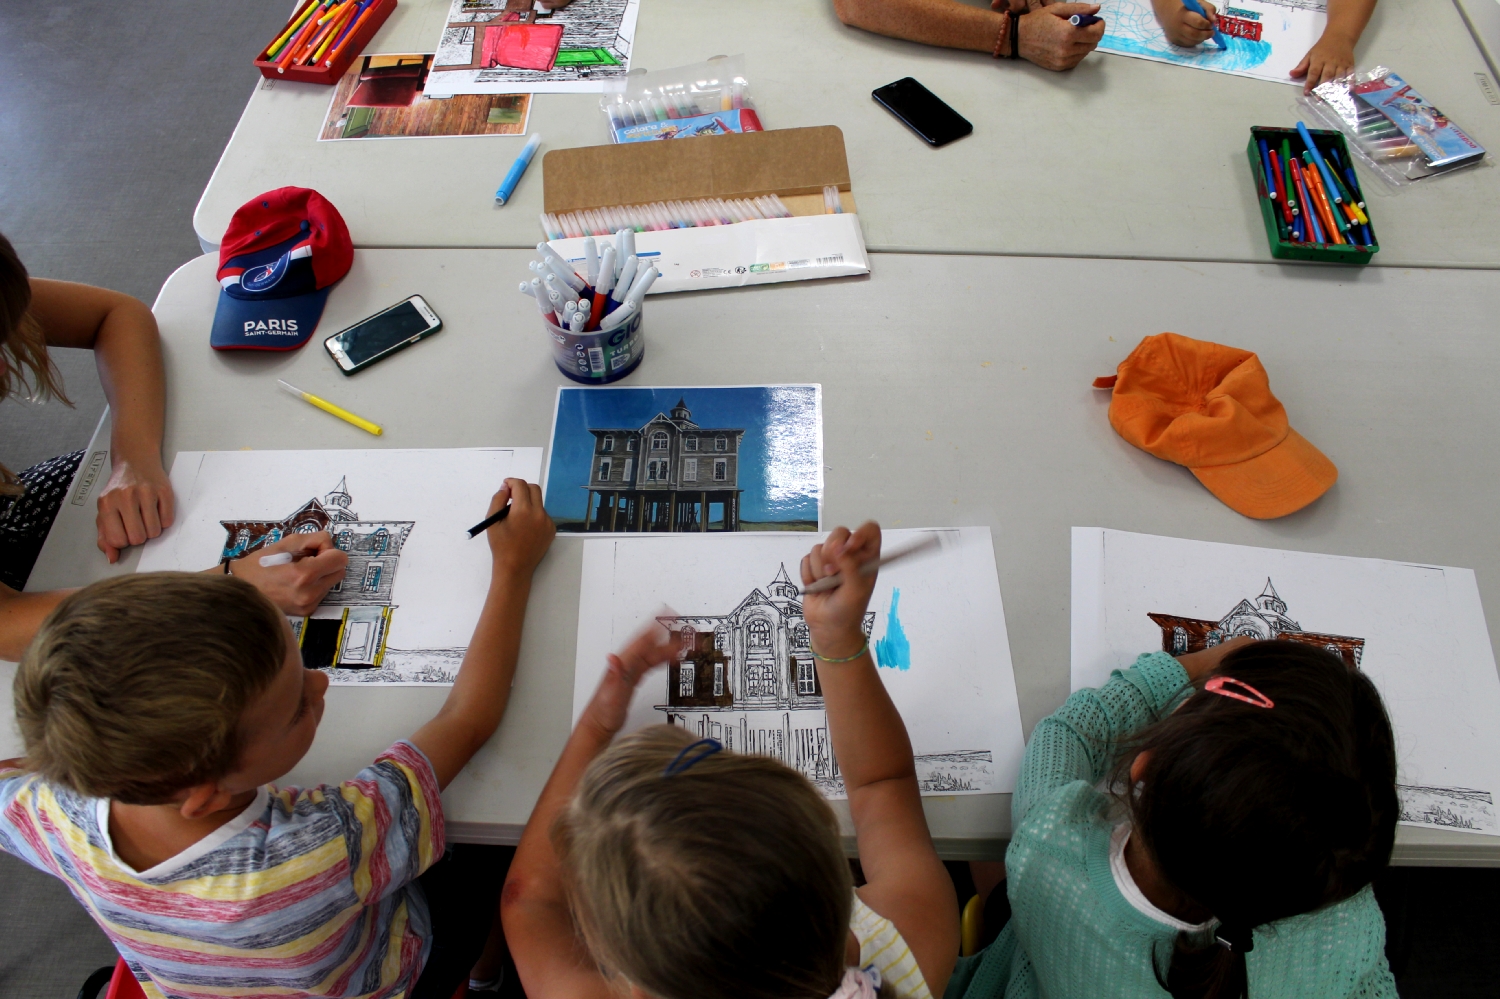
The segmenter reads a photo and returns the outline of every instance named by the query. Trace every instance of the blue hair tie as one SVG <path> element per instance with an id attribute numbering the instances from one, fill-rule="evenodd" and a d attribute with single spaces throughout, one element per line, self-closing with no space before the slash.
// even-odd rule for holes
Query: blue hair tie
<path id="1" fill-rule="evenodd" d="M 705 738 L 694 742 L 682 749 L 665 768 L 662 777 L 670 777 L 681 773 L 724 748 L 723 744 L 713 738 Z"/>

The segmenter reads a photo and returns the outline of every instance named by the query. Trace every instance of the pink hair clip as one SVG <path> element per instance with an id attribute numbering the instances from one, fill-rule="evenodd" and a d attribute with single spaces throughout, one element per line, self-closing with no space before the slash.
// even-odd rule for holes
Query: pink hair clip
<path id="1" fill-rule="evenodd" d="M 1204 687 L 1205 691 L 1244 702 L 1265 709 L 1274 708 L 1274 702 L 1258 690 L 1249 684 L 1234 678 L 1225 676 L 1215 676 L 1207 681 Z M 1230 688 L 1230 684 L 1245 692 L 1245 694 Z"/>

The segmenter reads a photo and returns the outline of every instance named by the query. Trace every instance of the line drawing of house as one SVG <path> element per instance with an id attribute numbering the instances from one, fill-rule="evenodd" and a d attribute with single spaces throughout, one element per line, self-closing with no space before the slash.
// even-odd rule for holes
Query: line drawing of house
<path id="1" fill-rule="evenodd" d="M 220 521 L 227 534 L 220 561 L 242 558 L 295 533 L 308 534 L 326 530 L 331 534 L 335 545 L 349 557 L 346 573 L 309 617 L 291 622 L 307 668 L 376 669 L 382 665 L 394 609 L 394 585 L 401 552 L 416 522 L 391 520 L 377 521 L 362 520 L 353 510 L 345 476 L 320 500 L 315 497 L 279 521 L 237 520 Z"/>
<path id="2" fill-rule="evenodd" d="M 1287 614 L 1288 606 L 1277 593 L 1269 577 L 1260 596 L 1253 599 L 1243 599 L 1218 621 L 1149 612 L 1148 617 L 1161 628 L 1163 651 L 1176 655 L 1203 650 L 1237 637 L 1248 637 L 1260 640 L 1277 639 L 1295 641 L 1321 648 L 1338 656 L 1351 668 L 1359 668 L 1366 640 L 1360 638 L 1307 631 Z"/>
<path id="3" fill-rule="evenodd" d="M 843 792 L 843 784 L 829 734 L 827 716 L 798 586 L 791 581 L 784 563 L 764 590 L 755 587 L 732 611 L 722 615 L 665 615 L 655 619 L 675 635 L 676 652 L 667 669 L 665 703 L 655 705 L 669 723 L 723 743 L 726 749 L 772 756 L 802 773 L 825 791 Z M 990 751 L 956 751 L 916 756 L 920 786 L 926 791 L 982 791 L 992 778 Z M 875 623 L 875 612 L 866 612 L 861 628 L 868 639 Z"/>
<path id="4" fill-rule="evenodd" d="M 693 422 L 684 397 L 667 413 L 659 413 L 640 427 L 588 429 L 595 439 L 587 486 L 588 498 L 581 530 L 587 532 L 707 531 L 711 530 L 740 531 L 739 456 L 745 428 L 704 428 Z M 714 507 L 721 511 L 715 520 Z"/>

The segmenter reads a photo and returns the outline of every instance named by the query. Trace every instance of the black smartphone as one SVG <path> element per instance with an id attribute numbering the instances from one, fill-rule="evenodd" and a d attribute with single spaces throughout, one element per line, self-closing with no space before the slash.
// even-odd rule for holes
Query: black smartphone
<path id="1" fill-rule="evenodd" d="M 970 134 L 973 129 L 972 124 L 912 77 L 907 77 L 873 91 L 872 97 L 931 146 L 938 147 Z"/>
<path id="2" fill-rule="evenodd" d="M 442 322 L 419 294 L 409 298 L 329 337 L 324 342 L 325 347 L 341 370 L 348 376 L 440 330 Z"/>

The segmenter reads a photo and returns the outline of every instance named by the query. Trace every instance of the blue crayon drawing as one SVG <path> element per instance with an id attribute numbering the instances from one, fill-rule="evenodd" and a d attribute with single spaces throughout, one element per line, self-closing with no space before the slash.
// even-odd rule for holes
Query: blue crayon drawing
<path id="1" fill-rule="evenodd" d="M 875 643 L 875 653 L 878 666 L 906 671 L 910 669 L 911 663 L 910 644 L 899 618 L 898 609 L 901 592 L 899 588 L 893 588 L 885 635 Z"/>
<path id="2" fill-rule="evenodd" d="M 1187 49 L 1168 42 L 1149 0 L 1100 0 L 1099 16 L 1105 21 L 1105 32 L 1098 46 L 1099 51 L 1288 84 L 1297 83 L 1288 75 L 1321 34 L 1326 20 L 1324 0 L 1234 0 L 1231 7 L 1219 2 L 1216 25 L 1228 48 L 1222 50 L 1211 40 Z"/>

